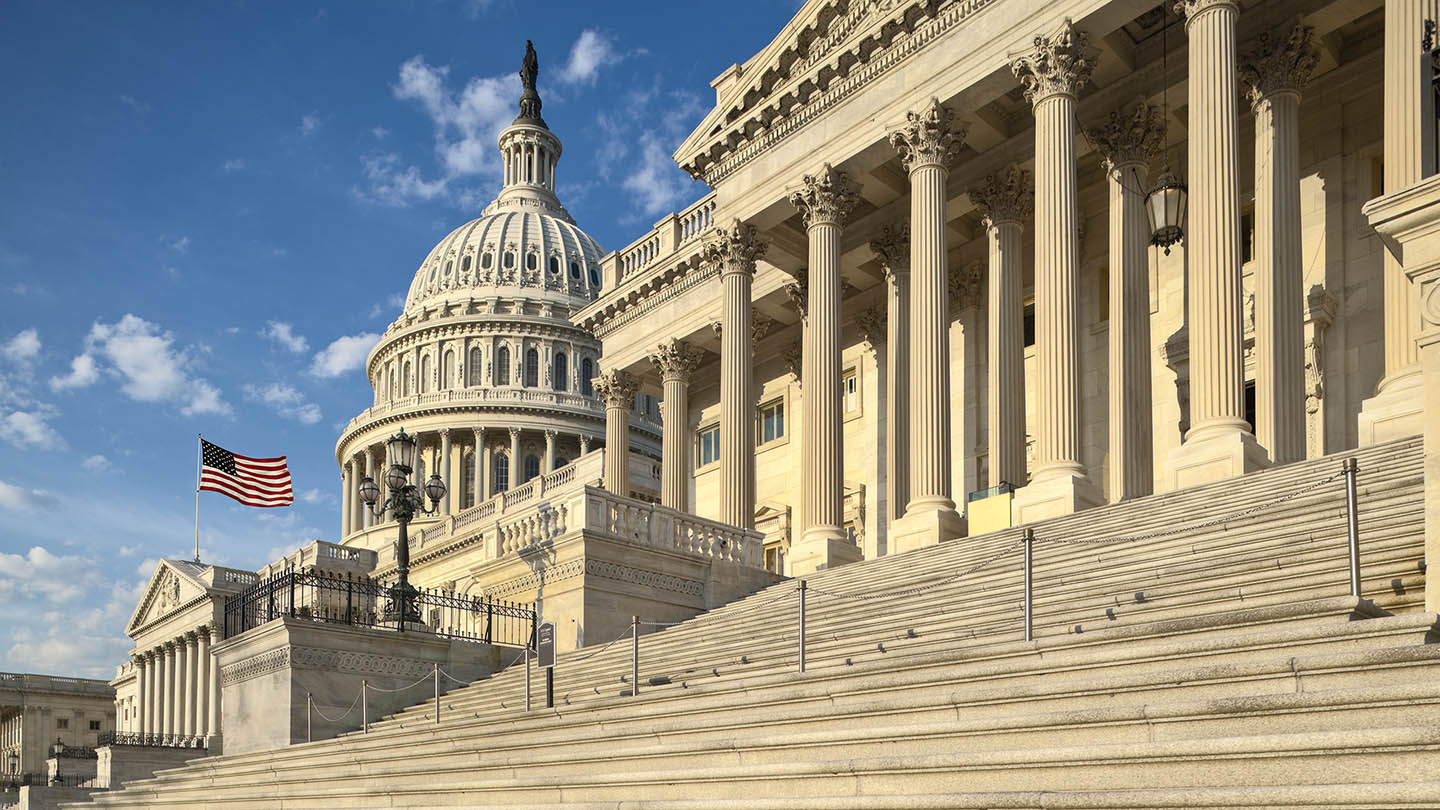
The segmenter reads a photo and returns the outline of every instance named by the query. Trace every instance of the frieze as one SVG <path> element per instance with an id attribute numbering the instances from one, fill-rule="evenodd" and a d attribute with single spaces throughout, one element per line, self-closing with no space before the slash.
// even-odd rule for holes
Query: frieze
<path id="1" fill-rule="evenodd" d="M 260 677 L 290 666 L 290 648 L 282 648 L 265 652 L 222 668 L 220 680 L 222 687 Z"/>

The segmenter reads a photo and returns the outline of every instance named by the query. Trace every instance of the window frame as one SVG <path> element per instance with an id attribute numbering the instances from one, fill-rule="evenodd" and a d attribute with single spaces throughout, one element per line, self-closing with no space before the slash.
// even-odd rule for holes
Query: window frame
<path id="1" fill-rule="evenodd" d="M 757 448 L 767 447 L 786 441 L 789 435 L 786 426 L 786 397 L 781 396 L 765 402 L 757 407 Z M 778 418 L 773 421 L 778 425 L 778 432 L 773 432 L 773 436 L 766 437 L 766 424 L 767 412 L 773 412 Z"/>
<path id="2" fill-rule="evenodd" d="M 717 466 L 721 458 L 719 441 L 720 437 L 719 423 L 717 421 L 697 428 L 696 435 L 696 471 Z M 705 449 L 706 437 L 713 433 L 714 438 L 711 444 L 713 451 L 713 457 L 705 461 Z"/>

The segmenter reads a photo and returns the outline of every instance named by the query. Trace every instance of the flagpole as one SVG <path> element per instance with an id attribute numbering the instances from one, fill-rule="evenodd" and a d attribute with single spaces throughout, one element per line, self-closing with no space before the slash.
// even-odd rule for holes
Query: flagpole
<path id="1" fill-rule="evenodd" d="M 194 559 L 196 563 L 200 563 L 200 553 L 198 523 L 198 511 L 200 488 L 200 483 L 202 456 L 202 434 L 197 433 L 197 465 L 195 499 L 195 555 Z"/>

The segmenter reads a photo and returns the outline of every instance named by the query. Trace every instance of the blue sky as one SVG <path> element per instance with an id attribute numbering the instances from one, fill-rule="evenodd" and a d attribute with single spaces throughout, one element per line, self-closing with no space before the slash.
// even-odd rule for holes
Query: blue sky
<path id="1" fill-rule="evenodd" d="M 0 24 L 0 418 L 0 670 L 110 677 L 129 648 L 123 627 L 157 558 L 192 555 L 196 433 L 248 455 L 288 454 L 298 499 L 293 509 L 247 509 L 211 492 L 200 496 L 202 556 L 208 561 L 251 569 L 310 539 L 333 539 L 338 529 L 338 471 L 332 453 L 339 428 L 371 400 L 360 366 L 377 335 L 396 316 L 416 265 L 445 233 L 478 214 L 499 187 L 495 133 L 515 116 L 520 60 L 527 37 L 538 47 L 545 119 L 566 145 L 558 173 L 560 196 L 579 223 L 607 249 L 622 248 L 656 220 L 706 192 L 672 165 L 669 154 L 713 103 L 710 79 L 763 47 L 797 9 L 794 0 L 736 0 L 723 15 L 671 2 L 518 2 L 514 0 L 348 1 L 344 3 L 7 3 Z"/>

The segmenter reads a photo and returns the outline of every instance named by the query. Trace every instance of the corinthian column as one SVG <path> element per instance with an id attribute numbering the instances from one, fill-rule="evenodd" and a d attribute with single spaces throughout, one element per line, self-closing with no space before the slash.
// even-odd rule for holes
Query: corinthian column
<path id="1" fill-rule="evenodd" d="M 1237 125 L 1236 0 L 1182 0 L 1177 4 L 1187 15 L 1186 29 L 1189 37 L 1189 228 L 1186 234 L 1191 427 L 1181 447 L 1172 450 L 1167 460 L 1166 481 L 1174 489 L 1240 475 L 1266 466 L 1269 462 L 1244 419 L 1243 336 L 1240 257 Z"/>
<path id="2" fill-rule="evenodd" d="M 198 668 L 197 641 L 194 632 L 186 632 L 181 640 L 183 648 L 184 676 L 182 683 L 182 703 L 181 720 L 179 733 L 190 737 L 195 734 L 198 704 L 197 681 Z"/>
<path id="3" fill-rule="evenodd" d="M 448 427 L 440 428 L 441 442 L 439 469 L 432 472 L 439 472 L 446 481 L 447 488 L 445 497 L 441 500 L 442 514 L 448 515 L 452 512 L 451 501 L 457 489 L 451 473 L 451 446 L 450 431 Z"/>
<path id="4" fill-rule="evenodd" d="M 1077 316 L 1079 253 L 1075 150 L 1075 94 L 1089 81 L 1098 54 L 1088 47 L 1088 38 L 1066 19 L 1052 36 L 1035 38 L 1032 53 L 1014 60 L 1012 68 L 1033 107 L 1035 122 L 1035 307 L 1037 372 L 1036 399 L 1036 463 L 1031 484 L 1018 493 L 1013 508 L 1019 523 L 1072 512 L 1098 504 L 1102 500 L 1080 459 L 1079 326 Z"/>
<path id="5" fill-rule="evenodd" d="M 202 627 L 196 634 L 198 644 L 196 650 L 196 672 L 194 693 L 196 698 L 194 735 L 204 736 L 210 733 L 208 723 L 209 672 L 212 665 L 210 650 L 210 636 L 208 628 Z"/>
<path id="6" fill-rule="evenodd" d="M 593 383 L 596 394 L 604 400 L 606 412 L 606 449 L 603 478 L 603 485 L 606 490 L 625 497 L 629 497 L 629 417 L 640 382 L 631 375 L 621 370 L 614 370 L 595 378 Z"/>
<path id="7" fill-rule="evenodd" d="M 661 504 L 683 512 L 689 510 L 689 485 L 691 474 L 691 460 L 688 424 L 688 386 L 691 375 L 701 362 L 703 352 L 684 341 L 672 339 L 660 345 L 650 359 L 660 372 L 662 380 L 662 459 Z"/>
<path id="8" fill-rule="evenodd" d="M 485 459 L 485 428 L 473 428 L 475 450 L 473 460 L 473 470 L 474 504 L 478 506 L 484 500 L 487 489 L 485 483 L 486 466 Z"/>
<path id="9" fill-rule="evenodd" d="M 352 532 L 353 505 L 351 495 L 356 483 L 353 478 L 353 463 L 345 460 L 342 464 L 342 473 L 341 477 L 342 493 L 341 501 L 342 511 L 342 523 L 340 537 L 345 538 Z"/>
<path id="10" fill-rule="evenodd" d="M 1109 187 L 1109 393 L 1109 499 L 1114 502 L 1152 493 L 1153 486 L 1151 363 L 1148 252 L 1151 234 L 1144 199 L 1148 176 L 1147 161 L 1163 148 L 1164 129 L 1160 112 L 1141 100 L 1128 115 L 1113 111 L 1104 125 L 1090 129 L 1086 135 L 1102 154 Z"/>
<path id="11" fill-rule="evenodd" d="M 802 513 L 806 522 L 800 539 L 792 544 L 790 567 L 793 575 L 807 573 L 860 559 L 860 550 L 847 538 L 843 525 L 843 435 L 841 424 L 840 374 L 841 292 L 840 239 L 845 219 L 858 201 L 857 189 L 849 177 L 826 163 L 816 175 L 805 175 L 803 187 L 790 195 L 790 201 L 801 214 L 807 230 L 809 267 L 807 298 L 808 324 L 802 386 L 805 390 L 802 441 L 806 474 L 802 476 Z"/>
<path id="12" fill-rule="evenodd" d="M 220 672 L 217 660 L 211 659 L 208 669 L 207 687 L 208 691 L 206 732 L 212 739 L 220 735 L 222 731 L 220 722 L 221 710 Z M 220 628 L 216 625 L 210 625 L 208 629 L 211 646 L 220 643 Z M 211 746 L 210 753 L 217 753 L 215 748 Z"/>
<path id="13" fill-rule="evenodd" d="M 1435 0 L 1385 0 L 1383 89 L 1384 127 L 1384 193 L 1392 194 L 1410 186 L 1435 171 L 1435 113 L 1430 81 L 1430 60 L 1421 47 L 1427 21 L 1435 21 L 1440 14 L 1440 3 Z M 1384 256 L 1384 374 L 1373 397 L 1364 401 L 1358 419 L 1359 445 L 1364 446 L 1422 433 L 1424 403 L 1418 343 L 1421 329 L 1419 291 L 1399 259 L 1388 249 Z"/>
<path id="14" fill-rule="evenodd" d="M 704 262 L 719 264 L 723 293 L 721 330 L 720 521 L 746 529 L 753 528 L 755 505 L 754 461 L 754 410 L 751 288 L 757 259 L 763 257 L 767 246 L 759 239 L 755 228 L 736 219 L 727 227 L 716 228 L 710 234 L 703 254 Z"/>
<path id="15" fill-rule="evenodd" d="M 982 185 L 969 191 L 969 195 L 981 212 L 988 245 L 988 384 L 987 421 L 988 427 L 989 487 L 1005 484 L 1021 488 L 1027 483 L 1026 454 L 1024 347 L 1021 244 L 1022 220 L 1031 210 L 1034 200 L 1030 173 L 1012 165 L 1005 171 L 987 176 Z"/>
<path id="16" fill-rule="evenodd" d="M 160 702 L 161 714 L 161 719 L 157 732 L 164 734 L 175 734 L 176 706 L 175 699 L 178 691 L 176 687 L 176 646 L 172 640 L 163 643 L 162 673 Z"/>
<path id="17" fill-rule="evenodd" d="M 521 429 L 517 427 L 510 427 L 509 432 L 511 440 L 511 447 L 508 462 L 508 488 L 513 489 L 521 485 L 521 475 L 523 470 L 521 458 Z M 628 429 L 628 409 L 626 415 Z M 626 447 L 628 451 L 628 441 Z M 620 494 L 629 494 L 626 492 Z"/>
<path id="18" fill-rule="evenodd" d="M 881 260 L 887 284 L 886 335 L 886 493 L 891 527 L 903 515 L 909 499 L 909 402 L 910 386 L 909 363 L 910 316 L 910 232 L 908 223 L 895 227 L 885 226 L 879 239 L 870 242 L 870 248 Z M 888 528 L 886 534 L 893 534 L 893 528 Z"/>
<path id="19" fill-rule="evenodd" d="M 946 219 L 946 182 L 949 170 L 963 144 L 967 128 L 954 121 L 951 111 L 932 98 L 922 110 L 907 112 L 906 123 L 888 136 L 910 178 L 910 255 L 911 287 L 909 358 L 911 391 L 909 421 L 910 439 L 909 500 L 888 546 L 893 554 L 965 535 L 965 525 L 950 496 L 951 474 L 949 319 Z"/>
<path id="20" fill-rule="evenodd" d="M 143 653 L 131 657 L 136 674 L 136 707 L 137 711 L 128 730 L 134 732 L 141 732 L 145 731 L 146 692 L 149 676 L 146 657 Z"/>
<path id="21" fill-rule="evenodd" d="M 1262 34 L 1258 47 L 1242 68 L 1242 79 L 1255 116 L 1255 324 L 1256 438 L 1276 465 L 1305 459 L 1304 304 L 1301 232 L 1298 118 L 1300 90 L 1315 68 L 1317 57 L 1309 28 L 1297 23 L 1284 38 Z"/>

